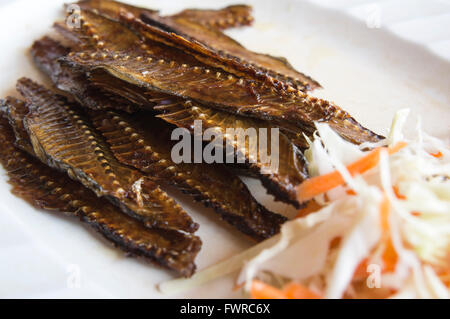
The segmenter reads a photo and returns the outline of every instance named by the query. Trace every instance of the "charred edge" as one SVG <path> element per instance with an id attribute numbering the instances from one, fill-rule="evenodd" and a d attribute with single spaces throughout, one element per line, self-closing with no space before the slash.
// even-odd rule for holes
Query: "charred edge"
<path id="1" fill-rule="evenodd" d="M 196 266 L 194 262 L 187 260 L 183 261 L 183 265 L 178 264 L 173 258 L 163 258 L 153 253 L 151 253 L 138 243 L 124 240 L 123 236 L 115 232 L 111 232 L 106 226 L 99 223 L 94 222 L 89 218 L 86 215 L 78 214 L 81 221 L 88 224 L 99 232 L 103 237 L 112 242 L 113 245 L 125 252 L 127 256 L 134 257 L 141 257 L 157 266 L 174 270 L 183 277 L 190 277 L 196 272 Z M 195 257 L 201 249 L 202 243 L 199 238 L 195 236 L 191 238 L 195 239 L 189 248 L 189 253 Z"/>
<path id="2" fill-rule="evenodd" d="M 275 200 L 276 201 L 280 201 L 289 204 L 293 205 L 296 209 L 301 209 L 304 205 L 300 204 L 296 198 L 296 196 L 295 192 L 289 192 L 281 189 L 278 183 L 274 182 L 271 178 L 264 174 L 260 174 L 259 177 L 263 186 L 265 187 L 268 193 L 274 196 Z"/>

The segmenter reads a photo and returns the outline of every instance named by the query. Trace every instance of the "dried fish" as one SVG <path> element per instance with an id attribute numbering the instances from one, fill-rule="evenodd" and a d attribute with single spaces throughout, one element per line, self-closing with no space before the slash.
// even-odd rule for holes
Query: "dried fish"
<path id="1" fill-rule="evenodd" d="M 115 245 L 130 254 L 143 257 L 150 261 L 188 277 L 194 273 L 195 269 L 194 260 L 201 247 L 201 240 L 196 236 L 182 234 L 176 231 L 146 228 L 138 221 L 124 214 L 117 208 L 103 198 L 99 198 L 92 192 L 79 183 L 71 180 L 67 175 L 50 168 L 13 145 L 14 134 L 6 119 L 0 118 L 0 162 L 4 167 L 8 174 L 13 193 L 39 208 L 60 212 L 79 217 L 84 222 L 93 228 Z"/>
<path id="2" fill-rule="evenodd" d="M 122 209 L 127 214 L 142 221 L 146 226 L 194 232 L 198 228 L 198 224 L 194 223 L 187 213 L 156 184 L 136 170 L 121 164 L 114 158 L 108 146 L 83 115 L 79 107 L 67 103 L 65 99 L 44 88 L 28 79 L 23 78 L 18 81 L 17 89 L 30 105 L 30 111 L 24 119 L 24 123 L 32 142 L 35 153 L 44 163 L 68 173 L 70 177 L 79 181 L 92 190 L 99 196 L 104 196 Z M 133 187 L 137 183 L 142 183 L 141 192 L 137 192 Z"/>
<path id="3" fill-rule="evenodd" d="M 230 6 L 219 10 L 188 9 L 171 16 L 161 16 L 158 11 L 136 7 L 110 0 L 83 0 L 77 3 L 81 8 L 80 25 L 72 27 L 64 23 L 56 23 L 55 27 L 62 35 L 64 45 L 47 37 L 36 41 L 31 50 L 36 65 L 49 76 L 57 88 L 74 98 L 75 103 L 25 78 L 18 80 L 17 88 L 26 101 L 9 97 L 0 101 L 0 161 L 7 170 L 14 193 L 37 207 L 77 216 L 119 247 L 134 255 L 141 256 L 185 276 L 191 276 L 195 270 L 194 260 L 201 246 L 201 240 L 193 234 L 199 227 L 184 210 L 159 187 L 164 184 L 172 185 L 213 209 L 226 221 L 259 241 L 278 233 L 286 218 L 271 212 L 256 202 L 243 182 L 223 164 L 190 163 L 191 153 L 180 162 L 173 158 L 175 142 L 169 140 L 174 127 L 182 128 L 189 141 L 194 137 L 194 158 L 210 150 L 210 162 L 218 158 L 243 166 L 261 179 L 263 184 L 275 198 L 299 207 L 295 188 L 308 177 L 303 151 L 314 134 L 316 122 L 328 123 L 336 132 L 352 143 L 377 142 L 383 138 L 362 126 L 346 112 L 333 103 L 310 96 L 304 92 L 321 86 L 316 81 L 294 69 L 285 58 L 251 52 L 222 32 L 225 28 L 252 24 L 251 7 L 243 5 Z M 214 142 L 196 150 L 199 134 L 212 138 Z"/>
<path id="4" fill-rule="evenodd" d="M 83 17 L 84 24 L 88 23 L 89 29 L 81 28 L 80 36 L 86 32 L 92 35 L 94 28 L 98 39 L 102 39 L 102 46 L 96 50 L 84 50 L 70 54 L 60 60 L 72 67 L 83 68 L 90 70 L 101 68 L 118 78 L 146 89 L 188 99 L 196 100 L 200 104 L 237 114 L 271 121 L 273 125 L 285 129 L 295 128 L 299 131 L 311 136 L 315 129 L 314 122 L 318 121 L 330 123 L 337 132 L 347 139 L 355 143 L 360 143 L 368 141 L 379 141 L 382 137 L 364 128 L 345 112 L 330 102 L 309 96 L 299 91 L 295 91 L 291 94 L 287 95 L 278 94 L 271 86 L 261 85 L 251 80 L 236 77 L 230 74 L 219 72 L 198 63 L 193 62 L 191 56 L 174 48 L 162 47 L 158 42 L 148 46 L 135 46 L 140 42 L 132 32 L 128 31 L 117 23 L 85 10 Z"/>
<path id="5" fill-rule="evenodd" d="M 140 109 L 148 107 L 148 102 L 136 93 L 132 95 L 127 94 L 126 99 L 121 96 L 126 90 L 127 86 L 126 82 L 120 81 L 122 90 L 121 94 L 113 95 L 109 94 L 100 87 L 95 85 L 92 81 L 87 80 L 101 71 L 93 72 L 89 76 L 83 72 L 72 68 L 67 68 L 59 63 L 58 59 L 66 55 L 70 52 L 70 48 L 63 46 L 57 41 L 45 36 L 39 40 L 35 41 L 31 48 L 31 53 L 35 64 L 45 73 L 51 78 L 56 88 L 71 94 L 77 101 L 90 108 L 95 109 L 113 109 L 117 108 L 129 112 L 134 112 Z M 112 87 L 114 83 L 115 78 L 110 76 L 106 84 Z M 108 98 L 102 97 L 106 94 Z M 133 103 L 129 103 L 130 99 Z"/>
<path id="6" fill-rule="evenodd" d="M 92 1 L 83 1 L 80 5 L 83 10 L 93 10 L 115 20 L 119 20 L 133 26 L 148 38 L 154 40 L 189 51 L 194 56 L 201 61 L 212 67 L 219 67 L 228 72 L 240 76 L 246 75 L 285 90 L 289 85 L 303 91 L 321 87 L 318 82 L 295 70 L 286 59 L 253 52 L 248 50 L 239 43 L 215 28 L 210 28 L 181 16 L 162 17 L 157 14 L 145 12 L 138 14 L 138 10 L 128 10 L 125 6 L 121 7 L 119 2 L 108 0 L 96 0 Z M 117 11 L 109 10 L 102 10 L 102 6 L 114 7 Z M 134 17 L 143 19 L 144 23 Z"/>
<path id="7" fill-rule="evenodd" d="M 156 111 L 165 113 L 161 118 L 170 123 L 183 127 L 192 128 L 196 119 L 204 119 L 204 129 L 211 127 L 210 123 L 221 127 L 221 131 L 225 133 L 227 126 L 245 129 L 252 128 L 272 128 L 269 123 L 222 112 L 201 107 L 190 107 L 186 108 L 183 100 L 166 95 L 151 92 L 147 97 L 154 104 L 159 103 Z M 282 136 L 280 159 L 280 170 L 276 172 L 272 171 L 270 176 L 262 172 L 265 167 L 261 162 L 250 165 L 250 157 L 248 145 L 245 152 L 237 152 L 239 157 L 243 157 L 245 162 L 256 176 L 261 178 L 264 184 L 276 198 L 298 206 L 293 188 L 300 183 L 307 176 L 302 155 L 286 138 Z M 90 81 L 94 77 L 98 87 L 102 87 L 103 91 L 108 91 L 112 94 L 128 97 L 132 88 L 128 87 L 125 92 L 123 88 L 127 87 L 127 83 L 115 83 L 118 79 L 111 79 L 111 75 L 104 75 L 100 77 L 90 76 Z M 33 55 L 39 56 L 39 64 L 44 71 L 51 72 L 58 69 L 44 66 L 53 63 L 42 49 L 46 48 L 52 45 L 50 41 L 46 41 L 46 46 L 34 44 Z M 79 97 L 83 106 L 88 104 L 83 101 L 84 97 L 91 101 L 94 97 L 99 103 L 104 99 L 106 106 L 108 98 L 99 93 L 95 93 L 93 97 L 84 95 Z M 151 140 L 153 146 L 167 139 L 159 137 L 157 141 Z M 143 118 L 148 119 L 149 123 L 146 128 L 156 124 L 149 116 Z M 231 145 L 234 150 L 237 146 L 229 138 L 226 145 Z M 78 85 L 73 81 L 68 83 L 67 92 L 73 92 L 69 85 Z M 142 170 L 142 164 L 137 166 L 133 163 L 123 162 Z M 55 80 L 59 76 L 54 72 L 48 75 Z M 67 75 L 73 69 L 67 69 Z M 85 81 L 80 85 L 88 85 Z M 127 109 L 126 104 L 120 105 Z M 130 152 L 133 156 L 138 153 Z M 169 149 L 164 152 L 170 154 Z M 199 110 L 195 113 L 190 110 Z M 183 123 L 177 120 L 184 119 Z M 157 132 L 157 137 L 162 133 Z M 140 90 L 136 86 L 134 90 Z M 140 97 L 144 93 L 138 93 Z M 101 116 L 107 116 L 104 112 Z M 170 157 L 164 160 L 170 161 Z M 52 40 L 54 45 L 58 44 Z M 130 123 L 129 127 L 134 125 Z"/>
<path id="8" fill-rule="evenodd" d="M 8 120 L 14 132 L 15 140 L 15 145 L 21 149 L 31 154 L 33 153 L 33 148 L 27 132 L 22 121 L 28 112 L 28 108 L 23 101 L 13 97 L 8 97 L 4 100 L 0 100 L 0 111 Z"/>
<path id="9" fill-rule="evenodd" d="M 195 126 L 194 120 L 201 121 L 203 132 L 208 129 L 213 129 L 222 136 L 225 142 L 224 149 L 231 148 L 235 157 L 242 160 L 252 171 L 256 173 L 270 193 L 274 195 L 276 199 L 298 206 L 296 196 L 295 187 L 308 177 L 303 156 L 299 149 L 288 140 L 284 134 L 280 133 L 278 141 L 273 142 L 269 136 L 274 128 L 267 122 L 244 117 L 238 118 L 233 117 L 226 113 L 204 107 L 196 104 L 191 101 L 181 101 L 178 103 L 157 105 L 155 109 L 163 113 L 157 116 L 168 122 L 187 129 L 193 131 Z M 259 141 L 258 149 L 254 150 L 251 145 L 251 141 L 247 139 L 243 142 L 239 142 L 235 135 L 228 134 L 229 127 L 242 132 L 254 129 L 259 131 L 264 128 L 267 133 L 266 146 Z M 271 154 L 276 159 L 276 163 L 270 162 Z"/>
<path id="10" fill-rule="evenodd" d="M 229 171 L 223 165 L 200 163 L 177 163 L 173 162 L 171 153 L 173 145 L 170 141 L 172 128 L 161 120 L 147 114 L 138 113 L 133 115 L 127 115 L 112 111 L 105 113 L 91 111 L 91 116 L 94 126 L 103 133 L 113 152 L 120 162 L 138 169 L 162 181 L 173 185 L 207 206 L 211 206 L 226 221 L 233 225 L 241 231 L 257 239 L 265 239 L 279 232 L 280 225 L 287 220 L 282 216 L 272 213 L 256 202 L 243 182 Z"/>

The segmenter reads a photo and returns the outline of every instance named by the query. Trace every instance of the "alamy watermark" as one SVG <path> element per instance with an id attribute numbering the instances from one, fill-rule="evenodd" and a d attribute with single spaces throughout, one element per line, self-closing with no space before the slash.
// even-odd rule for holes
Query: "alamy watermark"
<path id="1" fill-rule="evenodd" d="M 68 275 L 67 278 L 66 282 L 67 288 L 72 289 L 82 288 L 81 287 L 81 270 L 79 265 L 75 264 L 70 264 L 66 267 L 66 271 Z"/>
<path id="2" fill-rule="evenodd" d="M 203 120 L 195 120 L 193 127 L 193 135 L 187 128 L 177 128 L 172 131 L 171 138 L 174 141 L 178 141 L 172 148 L 171 155 L 172 161 L 177 164 L 182 163 L 225 163 L 229 164 L 258 163 L 263 174 L 272 174 L 278 171 L 279 163 L 279 128 L 257 128 L 250 127 L 245 129 L 241 128 L 226 128 L 224 133 L 220 128 L 210 128 L 203 130 Z"/>
<path id="3" fill-rule="evenodd" d="M 66 13 L 68 14 L 65 21 L 67 26 L 72 29 L 79 29 L 81 26 L 81 7 L 76 4 L 68 4 L 66 8 Z"/>
<path id="4" fill-rule="evenodd" d="M 381 28 L 382 20 L 382 11 L 381 7 L 377 4 L 370 4 L 366 9 L 366 26 L 371 29 L 377 29 Z"/>

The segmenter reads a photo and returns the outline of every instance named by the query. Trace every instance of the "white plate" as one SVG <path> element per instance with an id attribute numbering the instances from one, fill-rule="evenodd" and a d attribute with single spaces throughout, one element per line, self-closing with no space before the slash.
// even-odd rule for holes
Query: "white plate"
<path id="1" fill-rule="evenodd" d="M 450 136 L 449 118 L 450 112 L 450 64 L 450 4 L 446 1 L 402 1 L 330 0 L 300 1 L 288 0 L 266 1 L 172 1 L 145 0 L 129 2 L 160 9 L 165 13 L 171 13 L 189 7 L 205 7 L 218 8 L 232 3 L 247 2 L 254 7 L 255 23 L 253 27 L 226 31 L 232 36 L 253 50 L 287 57 L 294 66 L 318 80 L 325 88 L 314 94 L 332 100 L 346 109 L 362 123 L 375 131 L 383 134 L 396 110 L 407 107 L 412 109 L 413 116 L 421 115 L 425 130 L 441 138 Z M 37 210 L 10 194 L 4 171 L 0 169 L 0 297 L 121 297 L 154 298 L 166 297 L 154 290 L 156 283 L 172 278 L 171 274 L 139 260 L 124 257 L 96 234 L 72 219 Z M 48 83 L 32 65 L 27 51 L 32 42 L 49 31 L 54 20 L 62 16 L 62 5 L 65 1 L 27 1 L 23 0 L 0 5 L 0 75 L 0 96 L 14 94 L 15 81 L 23 75 Z M 197 259 L 198 269 L 203 268 L 243 250 L 251 245 L 241 234 L 216 219 L 212 212 L 176 193 L 175 197 L 200 224 L 199 234 L 205 244 Z M 234 275 L 210 283 L 180 297 L 240 297 L 231 291 Z M 287 206 L 273 203 L 255 181 L 249 180 L 251 188 L 257 198 L 280 212 L 286 212 Z"/>

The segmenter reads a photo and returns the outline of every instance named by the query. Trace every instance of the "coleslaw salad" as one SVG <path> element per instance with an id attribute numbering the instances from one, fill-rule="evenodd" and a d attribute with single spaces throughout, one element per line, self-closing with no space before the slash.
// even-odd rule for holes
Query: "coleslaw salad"
<path id="1" fill-rule="evenodd" d="M 199 272 L 190 279 L 178 279 L 160 284 L 159 289 L 166 293 L 180 292 L 233 272 L 240 271 L 236 285 L 252 298 L 286 298 L 290 299 L 327 298 L 449 298 L 450 288 L 450 151 L 445 142 L 426 134 L 418 127 L 414 138 L 406 139 L 401 132 L 408 115 L 408 110 L 401 110 L 395 116 L 388 137 L 380 143 L 355 145 L 344 140 L 325 124 L 316 123 L 317 132 L 313 141 L 309 141 L 310 147 L 305 153 L 311 178 L 297 187 L 298 200 L 307 203 L 296 218 L 285 223 L 279 234 L 239 254 Z"/>

